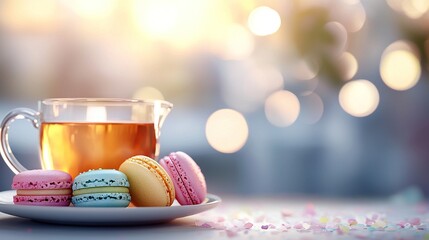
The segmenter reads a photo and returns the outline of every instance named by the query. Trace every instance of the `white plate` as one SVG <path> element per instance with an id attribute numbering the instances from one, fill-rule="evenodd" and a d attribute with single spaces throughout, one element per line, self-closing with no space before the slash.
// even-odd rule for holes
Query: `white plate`
<path id="1" fill-rule="evenodd" d="M 31 219 L 37 221 L 57 224 L 78 225 L 135 225 L 154 224 L 171 221 L 172 219 L 193 215 L 214 208 L 221 203 L 221 198 L 212 194 L 208 194 L 205 202 L 201 204 L 185 206 L 175 205 L 168 207 L 140 207 L 118 208 L 104 208 L 64 207 L 36 206 L 13 205 L 13 199 L 15 191 L 8 191 L 0 192 L 0 212 L 19 217 Z"/>

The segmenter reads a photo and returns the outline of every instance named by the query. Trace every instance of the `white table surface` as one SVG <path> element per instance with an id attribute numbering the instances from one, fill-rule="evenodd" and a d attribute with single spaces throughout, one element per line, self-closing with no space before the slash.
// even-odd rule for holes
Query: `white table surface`
<path id="1" fill-rule="evenodd" d="M 0 239 L 74 239 L 148 239 L 155 240 L 166 239 L 185 240 L 196 239 L 416 239 L 429 240 L 429 206 L 426 202 L 416 203 L 393 203 L 388 200 L 324 200 L 311 198 L 265 197 L 223 197 L 223 203 L 218 208 L 196 215 L 178 219 L 166 224 L 146 226 L 112 227 L 95 227 L 56 225 L 36 222 L 0 213 Z M 337 228 L 334 230 L 316 230 L 308 224 L 326 221 Z M 379 223 L 377 230 L 371 227 L 373 223 L 365 223 L 366 218 L 375 217 Z M 350 219 L 354 219 L 363 227 L 359 229 L 347 223 Z M 420 222 L 413 226 L 408 222 Z"/>

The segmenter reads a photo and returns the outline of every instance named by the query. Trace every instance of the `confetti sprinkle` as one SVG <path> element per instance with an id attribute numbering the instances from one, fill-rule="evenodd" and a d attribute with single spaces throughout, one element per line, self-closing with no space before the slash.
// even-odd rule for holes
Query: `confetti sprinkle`
<path id="1" fill-rule="evenodd" d="M 229 238 L 237 237 L 241 238 L 264 239 L 269 236 L 276 237 L 276 239 L 284 239 L 287 235 L 281 235 L 290 231 L 299 235 L 288 235 L 288 239 L 396 239 L 400 240 L 405 239 L 418 239 L 429 240 L 429 233 L 425 232 L 429 223 L 429 211 L 423 213 L 416 207 L 408 207 L 406 210 L 402 208 L 386 208 L 380 207 L 380 211 L 366 211 L 362 209 L 351 209 L 350 211 L 338 210 L 336 208 L 326 209 L 316 209 L 314 205 L 312 203 L 304 205 L 301 209 L 290 209 L 272 210 L 276 208 L 266 207 L 266 212 L 258 203 L 258 211 L 247 210 L 238 212 L 233 210 L 224 209 L 218 212 L 212 211 L 212 214 L 202 214 L 200 218 L 195 221 L 195 227 L 218 230 L 220 234 Z M 293 212 L 302 212 L 302 215 L 293 214 Z M 295 238 L 292 236 L 299 236 Z"/>
<path id="2" fill-rule="evenodd" d="M 416 225 L 420 225 L 421 223 L 421 222 L 420 218 L 414 218 L 410 220 L 409 223 L 414 226 Z"/>
<path id="3" fill-rule="evenodd" d="M 304 214 L 302 215 L 307 216 L 305 215 L 311 216 L 315 216 L 316 214 L 315 208 L 313 204 L 312 203 L 308 203 L 304 211 Z"/>
<path id="4" fill-rule="evenodd" d="M 287 209 L 283 209 L 281 212 L 282 217 L 284 217 L 284 218 L 293 216 L 293 212 Z"/>
<path id="5" fill-rule="evenodd" d="M 253 226 L 253 224 L 249 222 L 248 222 L 244 224 L 244 228 L 247 229 L 251 229 Z"/>
<path id="6" fill-rule="evenodd" d="M 349 219 L 348 222 L 350 226 L 356 225 L 358 223 L 356 219 Z"/>
<path id="7" fill-rule="evenodd" d="M 329 218 L 326 216 L 322 216 L 319 220 L 320 223 L 325 224 L 329 222 Z"/>

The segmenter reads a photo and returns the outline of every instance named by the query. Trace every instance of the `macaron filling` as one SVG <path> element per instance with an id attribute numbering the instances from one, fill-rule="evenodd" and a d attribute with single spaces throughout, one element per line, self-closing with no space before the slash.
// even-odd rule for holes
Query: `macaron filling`
<path id="1" fill-rule="evenodd" d="M 70 189 L 51 189 L 35 190 L 33 189 L 29 190 L 23 189 L 19 189 L 16 191 L 18 196 L 36 196 L 55 195 L 70 195 L 72 194 L 72 190 Z"/>
<path id="2" fill-rule="evenodd" d="M 76 196 L 85 194 L 100 193 L 129 193 L 129 189 L 125 187 L 97 187 L 95 188 L 91 188 L 75 190 L 73 193 L 73 196 Z"/>

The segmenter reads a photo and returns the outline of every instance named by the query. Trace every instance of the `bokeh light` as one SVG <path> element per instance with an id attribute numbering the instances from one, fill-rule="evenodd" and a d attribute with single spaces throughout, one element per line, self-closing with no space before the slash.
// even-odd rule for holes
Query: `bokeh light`
<path id="1" fill-rule="evenodd" d="M 343 80 L 349 80 L 353 78 L 357 72 L 358 70 L 358 63 L 356 59 L 352 54 L 348 52 L 344 52 L 339 58 L 338 61 L 339 69 L 341 76 Z"/>
<path id="2" fill-rule="evenodd" d="M 344 111 L 353 116 L 358 117 L 363 117 L 367 116 L 371 114 L 375 111 L 378 106 L 379 102 L 379 94 L 377 89 L 374 84 L 367 80 L 360 79 L 362 80 L 354 80 L 346 83 L 341 89 L 339 93 L 339 102 Z"/>
<path id="3" fill-rule="evenodd" d="M 206 137 L 211 147 L 220 152 L 225 153 L 232 153 L 236 152 L 242 148 L 245 144 L 247 140 L 249 132 L 247 122 L 243 115 L 235 110 L 229 109 L 222 109 L 213 113 L 208 119 L 206 125 Z"/>
<path id="4" fill-rule="evenodd" d="M 405 14 L 410 18 L 415 19 L 419 18 L 425 14 L 429 9 L 429 1 L 427 0 L 408 0 L 402 2 L 402 6 Z"/>
<path id="5" fill-rule="evenodd" d="M 416 19 L 421 17 L 429 11 L 429 1 L 425 0 L 387 0 L 388 5 L 393 9 L 398 12 L 405 14 L 408 17 L 412 19 Z"/>
<path id="6" fill-rule="evenodd" d="M 133 95 L 133 99 L 150 100 L 164 100 L 164 97 L 162 93 L 157 89 L 153 87 L 145 87 L 138 89 Z"/>
<path id="7" fill-rule="evenodd" d="M 308 124 L 314 124 L 318 122 L 321 118 L 323 115 L 324 110 L 324 106 L 323 102 L 321 98 L 317 93 L 311 92 L 312 93 L 303 94 L 303 95 L 300 99 L 301 108 L 301 112 L 300 116 L 302 116 L 304 122 Z"/>
<path id="8" fill-rule="evenodd" d="M 413 43 L 409 41 L 405 40 L 398 40 L 389 45 L 383 52 L 383 56 L 384 55 L 391 52 L 401 50 L 410 52 L 419 58 L 420 58 L 418 47 Z"/>
<path id="9" fill-rule="evenodd" d="M 387 4 L 393 9 L 396 11 L 398 11 L 398 12 L 402 10 L 402 9 L 401 5 L 403 0 L 386 0 Z"/>
<path id="10" fill-rule="evenodd" d="M 356 32 L 362 29 L 365 23 L 366 19 L 366 14 L 365 10 L 363 6 L 359 0 L 349 0 L 347 1 L 339 1 L 342 3 L 337 5 L 331 13 L 334 20 L 340 22 L 345 28 L 349 32 Z"/>
<path id="11" fill-rule="evenodd" d="M 259 36 L 266 36 L 277 32 L 281 25 L 281 20 L 280 16 L 277 11 L 271 8 L 265 6 L 261 6 L 253 10 L 250 14 L 248 20 L 248 26 L 252 33 Z"/>
<path id="12" fill-rule="evenodd" d="M 289 91 L 283 90 L 274 93 L 267 98 L 265 102 L 265 113 L 267 118 L 270 123 L 276 126 L 281 127 L 286 127 L 291 125 L 295 122 L 299 115 L 300 111 L 300 103 L 296 95 Z"/>
<path id="13" fill-rule="evenodd" d="M 409 89 L 416 85 L 419 79 L 421 74 L 421 70 L 420 63 L 418 59 L 412 52 L 405 50 L 394 50 L 396 51 L 385 52 L 382 57 L 380 65 L 380 72 L 382 79 L 386 85 L 393 89 L 401 91 Z"/>

